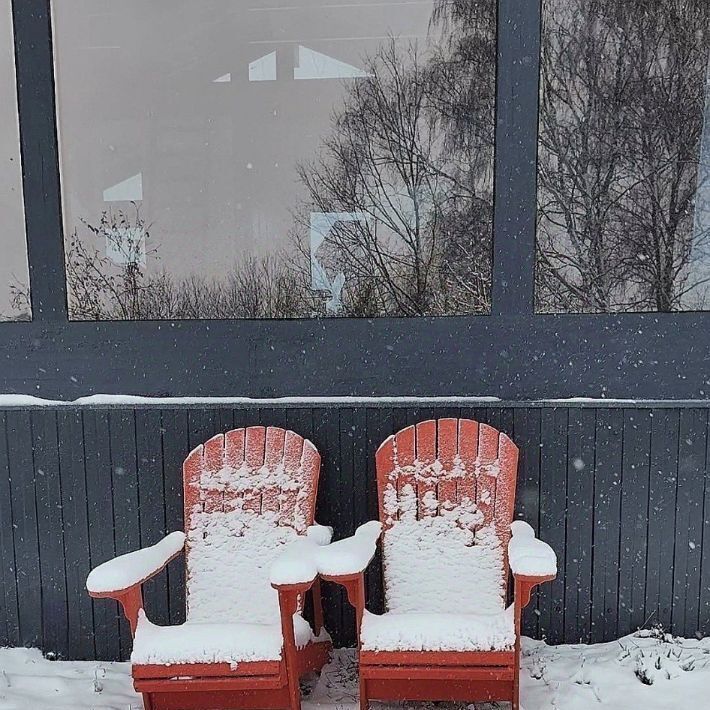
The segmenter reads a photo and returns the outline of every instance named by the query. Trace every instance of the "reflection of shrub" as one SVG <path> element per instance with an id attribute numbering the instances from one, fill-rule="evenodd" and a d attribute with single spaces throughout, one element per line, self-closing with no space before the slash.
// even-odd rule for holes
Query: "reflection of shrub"
<path id="1" fill-rule="evenodd" d="M 29 290 L 29 286 L 16 279 L 9 285 L 10 304 L 11 312 L 7 314 L 0 313 L 0 321 L 7 321 L 24 322 L 31 321 L 31 304 Z"/>
<path id="2" fill-rule="evenodd" d="M 135 239 L 123 240 L 114 238 L 111 248 L 113 260 L 87 244 L 74 232 L 67 247 L 66 260 L 70 319 L 76 320 L 125 320 L 227 318 L 286 318 L 310 315 L 309 294 L 299 274 L 282 253 L 258 257 L 248 255 L 235 265 L 225 278 L 211 278 L 193 275 L 178 279 L 164 270 L 152 275 L 146 272 L 142 244 L 138 250 Z M 119 234 L 143 234 L 148 240 L 148 231 L 137 210 L 130 220 L 124 212 L 104 212 L 98 225 L 83 224 L 91 234 L 102 237 Z M 158 258 L 158 246 L 148 250 L 148 255 Z"/>
<path id="3" fill-rule="evenodd" d="M 144 272 L 146 254 L 142 245 L 149 241 L 149 230 L 141 216 L 138 206 L 134 205 L 134 212 L 130 215 L 121 210 L 103 212 L 97 226 L 83 220 L 83 224 L 90 234 L 106 242 L 106 249 L 113 257 L 106 256 L 80 238 L 76 230 L 70 237 L 65 256 L 67 276 L 69 314 L 72 320 L 93 320 L 112 319 L 127 320 L 141 318 L 141 303 L 152 287 Z M 137 234 L 141 235 L 140 242 L 132 237 Z M 148 253 L 156 254 L 155 248 Z"/>

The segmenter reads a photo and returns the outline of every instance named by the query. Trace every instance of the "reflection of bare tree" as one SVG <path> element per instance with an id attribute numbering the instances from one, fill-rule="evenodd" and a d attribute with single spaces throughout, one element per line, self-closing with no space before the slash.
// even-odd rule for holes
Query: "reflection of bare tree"
<path id="1" fill-rule="evenodd" d="M 354 213 L 362 218 L 337 223 L 328 233 L 321 248 L 321 261 L 331 274 L 342 270 L 345 276 L 341 314 L 346 315 L 424 315 L 483 311 L 487 308 L 490 263 L 486 203 L 478 194 L 453 152 L 446 150 L 445 132 L 439 128 L 441 116 L 433 110 L 431 65 L 424 61 L 415 45 L 400 51 L 393 39 L 366 64 L 368 75 L 349 86 L 343 107 L 334 115 L 332 135 L 325 139 L 318 161 L 300 168 L 300 177 L 308 189 L 311 211 Z"/>
<path id="2" fill-rule="evenodd" d="M 548 0 L 543 37 L 538 179 L 539 225 L 538 231 L 537 308 L 548 311 L 672 310 L 684 307 L 708 276 L 693 266 L 699 255 L 707 253 L 708 234 L 693 234 L 693 200 L 697 187 L 699 145 L 703 121 L 705 76 L 710 48 L 710 6 L 703 0 L 680 3 L 670 0 L 618 3 L 613 0 L 575 0 L 563 3 Z"/>

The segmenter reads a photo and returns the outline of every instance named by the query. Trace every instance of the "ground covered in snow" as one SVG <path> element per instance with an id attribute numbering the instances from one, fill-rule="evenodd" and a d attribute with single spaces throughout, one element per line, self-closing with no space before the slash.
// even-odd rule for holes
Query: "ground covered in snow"
<path id="1" fill-rule="evenodd" d="M 642 632 L 615 642 L 590 646 L 548 646 L 541 642 L 525 640 L 522 676 L 522 699 L 525 710 L 585 710 L 592 707 L 601 710 L 666 710 L 673 707 L 705 708 L 710 690 L 710 638 L 699 640 L 676 639 L 658 632 Z M 0 649 L 0 710 L 43 710 L 48 709 L 97 710 L 140 710 L 142 705 L 139 697 L 133 692 L 127 664 L 51 661 L 44 659 L 39 651 L 26 649 Z M 353 710 L 357 700 L 357 672 L 353 651 L 339 649 L 319 679 L 314 679 L 305 689 L 304 710 Z M 506 704 L 483 704 L 476 705 L 476 710 L 502 710 Z M 419 704 L 420 709 L 432 708 L 434 704 Z M 445 705 L 437 704 L 437 710 L 444 710 Z"/>

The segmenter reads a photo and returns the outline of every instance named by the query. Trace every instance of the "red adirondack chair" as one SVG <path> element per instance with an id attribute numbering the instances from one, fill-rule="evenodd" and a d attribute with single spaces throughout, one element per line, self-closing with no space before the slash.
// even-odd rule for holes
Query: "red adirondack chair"
<path id="1" fill-rule="evenodd" d="M 531 527 L 521 521 L 512 522 L 519 451 L 510 439 L 492 427 L 466 419 L 439 419 L 407 427 L 385 441 L 377 451 L 376 460 L 386 603 L 387 613 L 377 616 L 366 611 L 363 572 L 374 551 L 374 544 L 358 566 L 322 577 L 345 585 L 355 608 L 359 634 L 360 706 L 364 710 L 370 700 L 512 701 L 513 710 L 519 709 L 519 670 L 521 614 L 535 586 L 556 576 L 556 558 L 550 547 L 535 538 Z M 509 569 L 514 579 L 514 603 L 506 609 L 506 598 Z"/>
<path id="2" fill-rule="evenodd" d="M 310 671 L 319 670 L 329 658 L 330 641 L 323 629 L 319 582 L 316 575 L 301 584 L 270 585 L 269 569 L 288 543 L 309 534 L 322 538 L 324 529 L 313 524 L 321 457 L 312 443 L 295 433 L 277 427 L 254 427 L 233 430 L 213 437 L 190 453 L 183 465 L 185 533 L 173 533 L 156 545 L 109 561 L 92 572 L 86 583 L 91 596 L 115 598 L 123 607 L 133 634 L 132 672 L 135 690 L 143 694 L 145 710 L 223 709 L 228 708 L 300 708 L 299 678 Z M 141 585 L 184 549 L 186 560 L 187 622 L 179 626 L 159 627 L 149 622 L 143 609 Z M 314 629 L 301 615 L 305 593 L 313 592 Z"/>

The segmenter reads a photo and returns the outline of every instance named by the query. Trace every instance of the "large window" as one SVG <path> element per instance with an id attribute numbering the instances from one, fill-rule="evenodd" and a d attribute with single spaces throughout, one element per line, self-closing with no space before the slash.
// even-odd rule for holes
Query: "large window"
<path id="1" fill-rule="evenodd" d="M 538 182 L 538 239 L 535 301 L 539 312 L 681 311 L 710 309 L 710 4 L 705 0 L 543 0 Z"/>
<path id="2" fill-rule="evenodd" d="M 22 189 L 22 174 L 20 158 L 16 86 L 10 0 L 0 0 L 0 321 L 30 319 L 29 284 Z"/>
<path id="3" fill-rule="evenodd" d="M 441 0 L 303 0 L 298 3 L 270 0 L 200 2 L 168 0 L 64 0 L 54 3 L 58 109 L 70 317 L 74 319 L 281 318 L 320 316 L 406 316 L 486 313 L 490 304 L 495 74 L 495 1 Z"/>

